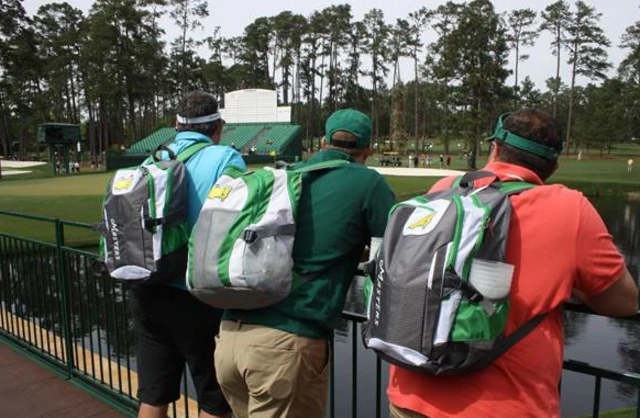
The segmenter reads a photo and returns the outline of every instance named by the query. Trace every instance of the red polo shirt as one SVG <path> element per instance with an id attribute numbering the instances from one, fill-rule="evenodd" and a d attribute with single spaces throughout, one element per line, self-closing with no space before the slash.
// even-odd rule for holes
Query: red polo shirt
<path id="1" fill-rule="evenodd" d="M 391 366 L 388 393 L 390 402 L 398 407 L 414 411 L 432 418 L 501 418 L 514 417 L 551 418 L 560 417 L 558 386 L 562 371 L 564 339 L 560 306 L 571 296 L 572 289 L 577 289 L 588 295 L 597 295 L 605 290 L 622 276 L 625 264 L 602 220 L 592 205 L 581 193 L 559 185 L 545 185 L 511 197 L 513 208 L 506 257 L 507 262 L 516 266 L 514 274 L 506 333 L 510 333 L 530 319 L 543 312 L 551 312 L 538 327 L 485 370 L 460 377 L 436 377 Z M 484 170 L 495 172 L 502 181 L 518 179 L 537 184 L 543 184 L 536 174 L 520 166 L 495 162 L 487 165 Z M 454 178 L 446 178 L 435 184 L 431 191 L 441 190 L 450 186 Z"/>

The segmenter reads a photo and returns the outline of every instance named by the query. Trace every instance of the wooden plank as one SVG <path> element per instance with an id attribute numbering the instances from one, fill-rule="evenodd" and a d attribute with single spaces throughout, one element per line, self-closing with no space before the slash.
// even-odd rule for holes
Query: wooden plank
<path id="1" fill-rule="evenodd" d="M 0 342 L 0 356 L 3 360 L 3 365 L 0 369 L 0 399 L 11 401 L 0 402 L 0 417 L 38 417 L 61 418 L 89 418 L 97 416 L 105 418 L 122 418 L 121 414 L 70 383 L 59 378 L 49 371 L 17 353 L 7 346 Z"/>
<path id="2" fill-rule="evenodd" d="M 127 368 L 80 345 L 75 343 L 72 348 L 76 361 L 75 368 L 96 380 L 109 386 L 117 393 L 137 399 L 138 381 L 137 373 L 133 370 L 129 370 L 131 386 L 127 374 Z M 30 332 L 24 332 L 22 340 L 41 351 L 54 357 L 66 363 L 66 345 L 64 339 L 55 333 L 40 327 L 34 322 L 17 316 L 0 307 L 0 313 L 3 317 L 4 330 L 10 334 L 20 338 L 18 331 L 21 328 Z M 181 393 L 181 397 L 176 403 L 176 413 L 174 417 L 172 408 L 169 408 L 169 416 L 173 418 L 183 418 L 187 417 L 185 405 L 188 405 L 188 418 L 198 418 L 197 401 Z M 13 329 L 7 326 L 7 321 L 12 325 Z M 84 362 L 82 358 L 86 358 L 86 366 Z M 120 372 L 121 379 L 117 378 Z"/>

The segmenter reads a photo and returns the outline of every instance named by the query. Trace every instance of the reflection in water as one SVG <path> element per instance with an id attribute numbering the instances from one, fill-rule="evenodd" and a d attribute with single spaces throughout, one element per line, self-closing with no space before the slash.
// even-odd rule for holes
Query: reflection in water
<path id="1" fill-rule="evenodd" d="M 616 244 L 623 255 L 630 273 L 636 279 L 636 283 L 640 283 L 640 255 L 638 251 L 639 246 L 640 202 L 631 202 L 609 199 L 600 199 L 593 202 L 613 237 Z M 594 362 L 598 365 L 613 369 L 640 373 L 640 324 L 627 321 L 613 320 L 606 320 L 606 328 L 586 330 L 577 334 L 576 344 L 580 344 L 580 336 L 588 333 L 614 331 L 616 340 L 610 340 L 610 344 L 617 344 L 617 353 L 619 357 L 603 358 L 596 352 L 590 353 L 590 357 L 597 358 Z M 635 405 L 639 392 L 639 388 L 625 384 L 615 383 L 616 398 L 625 405 L 630 406 Z M 610 402 L 605 396 L 603 405 L 606 409 Z"/>
<path id="2" fill-rule="evenodd" d="M 130 347 L 133 347 L 133 328 L 126 304 L 127 294 L 123 285 L 111 279 L 84 257 L 74 254 L 65 254 L 62 275 L 56 271 L 56 257 L 54 251 L 41 248 L 31 248 L 5 244 L 4 248 L 0 245 L 2 256 L 0 260 L 0 299 L 4 308 L 20 317 L 29 319 L 45 331 L 50 331 L 59 335 L 64 331 L 60 329 L 65 307 L 58 290 L 61 286 L 56 277 L 67 277 L 69 294 L 68 309 L 72 334 L 76 343 L 82 348 L 108 356 L 117 361 L 130 361 L 132 356 Z"/>
<path id="3" fill-rule="evenodd" d="M 565 311 L 564 320 L 565 344 L 571 344 L 583 334 L 588 321 L 588 316 L 580 313 L 569 311 Z"/>

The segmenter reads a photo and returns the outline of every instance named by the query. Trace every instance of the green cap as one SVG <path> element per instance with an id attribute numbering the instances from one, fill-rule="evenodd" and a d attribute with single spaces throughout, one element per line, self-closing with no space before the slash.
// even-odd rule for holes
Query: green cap
<path id="1" fill-rule="evenodd" d="M 325 140 L 327 144 L 331 144 L 339 140 L 333 141 L 333 134 L 337 132 L 346 132 L 355 136 L 357 140 L 355 148 L 360 149 L 368 148 L 371 142 L 372 130 L 372 122 L 369 116 L 361 112 L 354 109 L 344 109 L 334 112 L 327 120 L 325 130 Z"/>
<path id="2" fill-rule="evenodd" d="M 506 113 L 499 116 L 494 133 L 487 139 L 490 141 L 496 140 L 534 155 L 553 161 L 557 160 L 562 150 L 551 147 L 517 135 L 507 130 L 504 126 L 504 121 L 513 113 Z"/>

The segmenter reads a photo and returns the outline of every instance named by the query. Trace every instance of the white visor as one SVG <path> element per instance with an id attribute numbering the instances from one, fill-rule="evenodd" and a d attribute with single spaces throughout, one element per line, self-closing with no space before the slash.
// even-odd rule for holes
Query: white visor
<path id="1" fill-rule="evenodd" d="M 204 116 L 193 118 L 186 118 L 177 114 L 176 118 L 177 122 L 181 124 L 188 125 L 204 124 L 215 121 L 221 119 L 221 113 L 217 113 Z"/>

